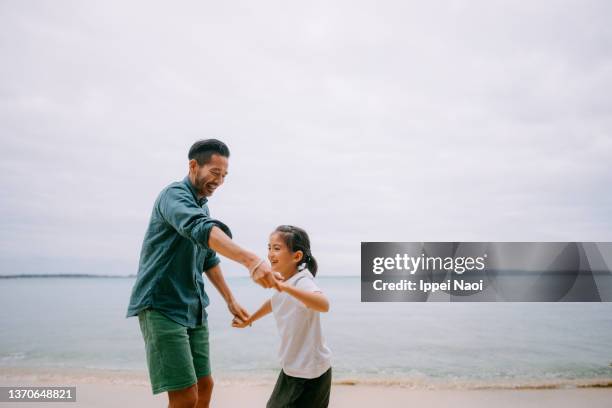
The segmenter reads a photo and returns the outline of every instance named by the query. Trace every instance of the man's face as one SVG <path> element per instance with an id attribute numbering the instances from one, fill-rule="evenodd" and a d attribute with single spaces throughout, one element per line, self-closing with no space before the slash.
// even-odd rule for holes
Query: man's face
<path id="1" fill-rule="evenodd" d="M 217 154 L 213 154 L 208 162 L 202 166 L 199 166 L 195 160 L 191 160 L 189 164 L 190 170 L 190 177 L 195 189 L 200 197 L 210 197 L 218 187 L 222 185 L 228 173 L 228 158 Z"/>

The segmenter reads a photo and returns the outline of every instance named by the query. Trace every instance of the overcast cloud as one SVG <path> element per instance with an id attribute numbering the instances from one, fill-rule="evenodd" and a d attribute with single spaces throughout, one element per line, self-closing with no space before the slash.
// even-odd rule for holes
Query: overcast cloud
<path id="1" fill-rule="evenodd" d="M 218 137 L 231 147 L 230 176 L 210 201 L 211 214 L 229 224 L 237 241 L 265 256 L 268 233 L 278 224 L 293 223 L 310 232 L 322 274 L 359 275 L 360 241 L 611 241 L 612 123 L 612 7 L 608 1 L 582 1 L 286 2 L 163 2 L 0 1 L 0 213 L 0 273 L 92 273 L 125 275 L 135 273 L 141 243 L 154 200 L 162 187 L 186 175 L 187 149 L 198 138 Z M 222 265 L 230 275 L 247 273 L 227 260 Z"/>

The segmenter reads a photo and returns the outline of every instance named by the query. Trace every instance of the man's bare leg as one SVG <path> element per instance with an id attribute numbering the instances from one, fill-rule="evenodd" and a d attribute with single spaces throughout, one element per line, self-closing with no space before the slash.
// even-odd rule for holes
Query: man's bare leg
<path id="1" fill-rule="evenodd" d="M 175 391 L 168 391 L 169 404 L 169 408 L 195 408 L 198 403 L 198 386 L 199 385 L 195 384 L 187 388 Z"/>
<path id="2" fill-rule="evenodd" d="M 197 387 L 198 399 L 197 404 L 197 408 L 209 408 L 209 406 L 212 394 L 214 383 L 212 376 L 208 375 L 209 376 L 202 377 L 198 379 Z"/>

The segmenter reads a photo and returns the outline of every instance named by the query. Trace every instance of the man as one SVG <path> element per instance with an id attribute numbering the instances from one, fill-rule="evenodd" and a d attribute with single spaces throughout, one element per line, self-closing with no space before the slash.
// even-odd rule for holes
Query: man
<path id="1" fill-rule="evenodd" d="M 156 199 L 142 247 L 137 277 L 132 292 L 127 316 L 138 316 L 145 343 L 147 362 L 153 393 L 168 392 L 170 407 L 209 407 L 213 386 L 209 358 L 207 315 L 205 309 L 209 303 L 202 276 L 203 271 L 225 300 L 230 311 L 235 317 L 246 320 L 248 313 L 237 303 L 222 274 L 217 253 L 240 263 L 248 269 L 254 281 L 265 288 L 278 287 L 278 283 L 268 264 L 251 252 L 240 247 L 231 240 L 231 232 L 226 225 L 210 216 L 206 201 L 224 181 L 227 174 L 229 149 L 223 142 L 213 139 L 197 141 L 189 151 L 189 174 L 183 181 L 172 183 L 163 190 Z"/>

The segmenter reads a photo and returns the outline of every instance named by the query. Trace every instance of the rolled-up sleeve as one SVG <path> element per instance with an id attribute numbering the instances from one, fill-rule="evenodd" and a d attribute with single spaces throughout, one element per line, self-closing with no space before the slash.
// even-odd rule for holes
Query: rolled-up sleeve
<path id="1" fill-rule="evenodd" d="M 162 217 L 181 235 L 189 239 L 196 244 L 206 249 L 210 249 L 208 243 L 211 231 L 214 226 L 218 227 L 231 238 L 232 236 L 229 227 L 220 221 L 210 218 L 194 200 L 190 192 L 177 188 L 169 188 L 161 195 L 159 203 L 159 210 Z"/>
<path id="2" fill-rule="evenodd" d="M 215 251 L 209 250 L 204 261 L 203 272 L 205 272 L 214 267 L 220 263 L 220 259 L 217 255 Z"/>

